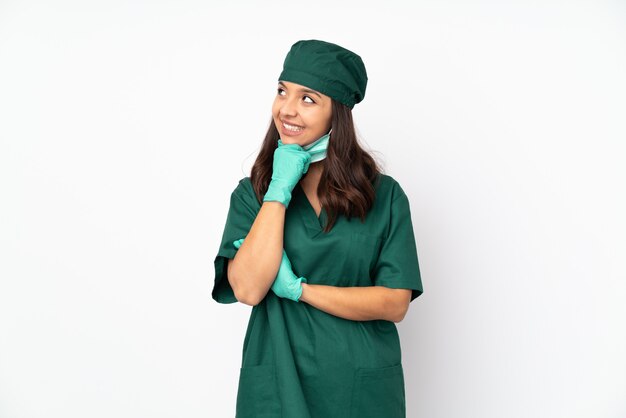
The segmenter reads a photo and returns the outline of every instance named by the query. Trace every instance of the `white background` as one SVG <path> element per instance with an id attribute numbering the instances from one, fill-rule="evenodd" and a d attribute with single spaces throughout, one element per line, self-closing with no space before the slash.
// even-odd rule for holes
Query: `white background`
<path id="1" fill-rule="evenodd" d="M 270 108 L 284 57 L 294 41 L 313 38 L 334 42 L 358 53 L 366 64 L 369 80 L 364 101 L 353 109 L 361 141 L 409 194 L 424 289 L 398 327 L 402 343 L 409 418 L 626 418 L 626 98 L 626 3 L 615 1 L 473 1 L 369 2 L 360 1 L 268 2 L 133 1 L 0 1 L 0 418 L 43 417 L 233 417 L 243 339 L 251 307 L 241 304 L 221 305 L 212 300 L 213 267 L 232 191 L 250 169 L 270 119 Z"/>

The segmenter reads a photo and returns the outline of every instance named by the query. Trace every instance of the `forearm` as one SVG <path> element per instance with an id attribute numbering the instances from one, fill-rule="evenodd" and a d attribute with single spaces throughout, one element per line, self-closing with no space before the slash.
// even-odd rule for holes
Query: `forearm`
<path id="1" fill-rule="evenodd" d="M 237 252 L 234 259 L 229 262 L 228 277 L 237 299 L 242 302 L 251 305 L 256 305 L 265 297 L 275 278 L 282 258 L 284 223 L 286 209 L 284 205 L 275 201 L 269 201 L 263 203 L 251 228 Z"/>
<path id="2" fill-rule="evenodd" d="M 399 322 L 403 316 L 402 310 L 393 296 L 393 290 L 382 286 L 352 287 L 342 287 L 322 285 L 316 285 L 303 283 L 300 301 L 307 303 L 327 313 L 346 319 L 358 321 L 385 320 Z"/>

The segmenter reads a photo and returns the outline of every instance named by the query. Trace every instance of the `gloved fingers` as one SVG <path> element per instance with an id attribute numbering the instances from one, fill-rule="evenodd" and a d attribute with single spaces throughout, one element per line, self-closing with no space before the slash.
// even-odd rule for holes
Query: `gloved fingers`
<path id="1" fill-rule="evenodd" d="M 307 171 L 311 160 L 311 155 L 298 144 L 286 144 L 275 149 L 273 158 L 271 182 L 262 201 L 279 201 L 288 207 L 291 199 L 291 193 L 298 182 Z"/>
<path id="2" fill-rule="evenodd" d="M 285 144 L 280 138 L 278 141 L 278 148 L 282 148 L 300 150 L 304 150 L 304 148 L 298 144 L 296 143 L 291 143 Z"/>
<path id="3" fill-rule="evenodd" d="M 306 174 L 310 165 L 311 162 L 311 158 L 309 158 L 305 163 L 303 169 L 303 174 Z"/>
<path id="4" fill-rule="evenodd" d="M 278 163 L 279 166 L 284 169 L 282 166 L 291 166 L 286 170 L 294 169 L 306 172 L 305 168 L 307 168 L 311 160 L 311 155 L 297 144 L 289 144 L 275 150 L 274 153 L 274 161 Z M 286 148 L 290 145 L 294 145 L 300 148 Z"/>

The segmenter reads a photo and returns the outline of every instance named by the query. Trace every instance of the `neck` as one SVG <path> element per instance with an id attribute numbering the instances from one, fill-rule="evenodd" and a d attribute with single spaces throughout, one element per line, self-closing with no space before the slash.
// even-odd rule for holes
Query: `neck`
<path id="1" fill-rule="evenodd" d="M 323 172 L 323 160 L 315 163 L 311 163 L 307 171 L 301 180 L 303 188 L 306 187 L 306 188 L 317 189 L 321 176 Z"/>

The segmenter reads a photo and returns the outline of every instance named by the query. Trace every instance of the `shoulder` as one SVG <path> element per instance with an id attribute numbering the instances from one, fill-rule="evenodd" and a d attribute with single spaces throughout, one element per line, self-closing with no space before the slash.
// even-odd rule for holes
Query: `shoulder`
<path id="1" fill-rule="evenodd" d="M 376 183 L 376 195 L 374 203 L 368 215 L 370 218 L 370 225 L 376 225 L 374 228 L 378 231 L 375 235 L 383 239 L 387 239 L 393 231 L 407 222 L 411 222 L 410 209 L 409 201 L 399 181 L 395 178 L 389 175 L 383 174 L 379 174 Z"/>
<path id="2" fill-rule="evenodd" d="M 260 205 L 256 197 L 256 195 L 249 176 L 247 176 L 240 179 L 237 184 L 232 193 L 232 197 L 236 197 L 253 206 L 260 206 Z"/>
<path id="3" fill-rule="evenodd" d="M 238 194 L 246 194 L 251 191 L 253 191 L 253 189 L 250 177 L 248 176 L 241 178 L 238 182 L 238 183 L 233 192 L 233 193 Z"/>
<path id="4" fill-rule="evenodd" d="M 406 197 L 404 190 L 401 186 L 399 182 L 393 177 L 387 174 L 379 173 L 377 179 L 375 187 L 376 191 L 376 198 L 388 202 L 392 202 L 401 197 Z"/>

